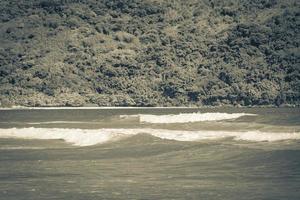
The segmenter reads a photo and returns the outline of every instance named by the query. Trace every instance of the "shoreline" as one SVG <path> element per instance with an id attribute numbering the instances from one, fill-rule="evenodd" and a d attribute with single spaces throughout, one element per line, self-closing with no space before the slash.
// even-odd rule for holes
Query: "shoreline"
<path id="1" fill-rule="evenodd" d="M 74 109 L 83 110 L 92 110 L 97 109 L 101 110 L 101 109 L 105 110 L 114 109 L 177 109 L 175 108 L 182 109 L 195 109 L 199 107 L 83 107 L 62 107 L 27 107 L 17 106 L 19 107 L 14 107 L 0 108 L 0 110 L 76 110 Z"/>
<path id="2" fill-rule="evenodd" d="M 157 107 L 141 107 L 135 106 L 137 107 L 131 106 L 127 106 L 129 107 L 123 106 L 119 106 L 121 107 L 115 106 L 104 107 L 98 106 L 99 107 L 93 106 L 83 106 L 79 107 L 73 106 L 63 106 L 35 107 L 18 106 L 6 107 L 0 107 L 0 111 L 3 110 L 77 110 L 101 110 L 126 109 L 204 109 L 211 108 L 209 109 L 220 108 L 299 108 L 300 106 L 300 105 L 292 105 L 289 104 L 285 105 L 278 106 L 274 105 L 267 105 L 259 106 L 261 105 L 247 106 L 236 106 L 232 105 L 216 106 L 204 106 L 198 107 L 194 106 L 188 107 L 184 106 L 180 106 L 176 107 L 177 106 L 165 107 L 161 106 Z"/>

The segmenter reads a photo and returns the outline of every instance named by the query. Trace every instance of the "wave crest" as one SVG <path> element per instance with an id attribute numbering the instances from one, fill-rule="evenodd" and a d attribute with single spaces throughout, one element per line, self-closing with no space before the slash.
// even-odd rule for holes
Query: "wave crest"
<path id="1" fill-rule="evenodd" d="M 231 113 L 233 114 L 227 113 L 179 113 L 181 114 L 171 115 L 152 115 L 148 114 L 130 115 L 122 115 L 119 117 L 124 119 L 133 118 L 139 118 L 139 121 L 143 123 L 154 123 L 158 124 L 177 123 L 187 123 L 192 122 L 213 121 L 217 121 L 224 120 L 235 119 L 239 118 L 243 116 L 255 116 L 255 114 L 245 113 Z"/>
<path id="2" fill-rule="evenodd" d="M 279 133 L 269 132 L 251 131 L 245 132 L 213 131 L 184 131 L 178 130 L 156 129 L 149 129 L 145 128 L 139 129 L 100 129 L 96 130 L 74 129 L 45 128 L 12 128 L 10 129 L 0 129 L 0 138 L 9 138 L 32 139 L 61 139 L 65 141 L 74 145 L 81 146 L 88 146 L 106 142 L 113 141 L 134 135 L 142 133 L 149 134 L 159 138 L 164 139 L 180 141 L 196 141 L 212 139 L 233 138 L 234 140 L 261 141 L 267 141 L 271 142 L 283 140 L 300 140 L 300 133 Z"/>

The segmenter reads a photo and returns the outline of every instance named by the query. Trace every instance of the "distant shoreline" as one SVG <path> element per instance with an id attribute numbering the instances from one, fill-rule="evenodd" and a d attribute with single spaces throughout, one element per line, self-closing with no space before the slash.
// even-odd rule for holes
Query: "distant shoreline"
<path id="1" fill-rule="evenodd" d="M 52 106 L 54 107 L 48 106 L 50 107 L 32 107 L 20 106 L 4 107 L 0 107 L 0 110 L 77 110 L 75 109 L 82 110 L 97 110 L 95 109 L 102 110 L 123 109 L 195 109 L 216 108 L 296 108 L 300 107 L 300 105 L 292 105 L 288 104 L 286 105 L 277 106 L 273 105 L 267 105 L 259 106 L 261 105 L 247 106 L 235 106 L 231 105 L 217 106 L 211 106 L 191 107 L 180 106 L 178 107 L 173 106 L 171 107 L 161 107 L 163 106 L 155 107 L 136 107 L 130 106 L 126 107 L 122 106 L 118 107 L 119 106 L 112 107 L 114 106 L 106 107 L 100 107 L 102 106 L 97 107 L 95 106 L 91 107 L 87 106 L 77 107 L 73 106 L 73 107 L 64 106 L 58 107 Z"/>
<path id="2" fill-rule="evenodd" d="M 0 108 L 0 110 L 37 110 L 58 110 L 63 109 L 67 110 L 80 109 L 84 110 L 103 109 L 172 109 L 176 108 L 185 109 L 191 109 L 200 108 L 198 107 L 99 107 L 101 106 L 97 107 L 62 107 L 25 107 L 20 106 L 16 107 L 10 107 L 4 108 L 6 107 Z"/>

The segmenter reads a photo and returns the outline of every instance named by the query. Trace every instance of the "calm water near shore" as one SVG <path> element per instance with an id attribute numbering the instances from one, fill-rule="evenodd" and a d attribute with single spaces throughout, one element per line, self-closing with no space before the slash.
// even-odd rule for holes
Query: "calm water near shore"
<path id="1" fill-rule="evenodd" d="M 10 200 L 45 199 L 219 199 L 300 199 L 300 108 L 214 108 L 199 109 L 195 108 L 149 109 L 140 109 L 103 109 L 7 110 L 0 110 L 0 199 Z"/>

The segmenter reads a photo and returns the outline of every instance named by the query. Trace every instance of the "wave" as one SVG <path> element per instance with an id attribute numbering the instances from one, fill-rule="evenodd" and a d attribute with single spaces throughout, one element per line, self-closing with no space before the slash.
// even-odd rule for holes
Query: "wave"
<path id="1" fill-rule="evenodd" d="M 47 139 L 51 140 L 56 139 L 56 140 L 61 139 L 69 143 L 79 146 L 88 146 L 113 140 L 116 136 L 123 136 L 120 134 L 116 134 L 108 130 L 96 130 L 74 129 L 52 128 L 36 128 L 30 127 L 32 128 L 18 128 L 4 129 L 0 129 L 0 138 L 10 138 L 33 139 Z"/>
<path id="2" fill-rule="evenodd" d="M 135 129 L 99 129 L 95 130 L 83 129 L 72 129 L 50 128 L 12 128 L 10 129 L 0 129 L 0 138 L 9 138 L 32 139 L 44 139 L 49 140 L 56 139 L 60 139 L 77 146 L 88 146 L 117 140 L 139 134 L 148 134 L 163 139 L 182 141 L 195 141 L 217 139 L 232 138 L 236 140 L 256 141 L 257 142 L 266 141 L 271 142 L 285 140 L 300 140 L 300 132 L 290 133 L 260 132 L 261 131 L 249 131 L 245 132 L 239 131 L 232 132 L 228 131 L 184 131 L 178 130 L 156 129 L 145 128 Z"/>
<path id="3" fill-rule="evenodd" d="M 139 121 L 145 123 L 155 123 L 159 124 L 168 123 L 187 123 L 192 122 L 213 121 L 217 121 L 224 120 L 235 119 L 239 118 L 243 116 L 254 116 L 257 114 L 243 113 L 231 113 L 233 114 L 227 113 L 180 113 L 182 114 L 170 115 L 152 115 L 148 114 L 130 115 L 120 115 L 120 118 L 124 119 L 133 118 L 139 118 Z"/>

